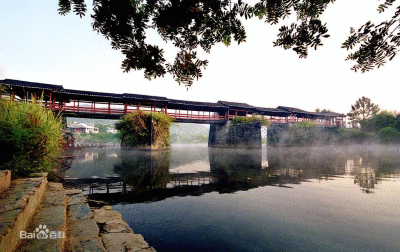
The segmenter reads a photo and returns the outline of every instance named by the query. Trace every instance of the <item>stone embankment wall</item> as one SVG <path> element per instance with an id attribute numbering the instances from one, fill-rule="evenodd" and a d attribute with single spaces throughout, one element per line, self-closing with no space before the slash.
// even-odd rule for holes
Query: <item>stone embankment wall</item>
<path id="1" fill-rule="evenodd" d="M 261 122 L 257 122 L 234 124 L 230 121 L 225 124 L 210 124 L 209 139 L 208 147 L 229 147 L 252 148 L 261 148 Z"/>
<path id="2" fill-rule="evenodd" d="M 11 171 L 9 170 L 0 170 L 0 193 L 4 191 L 10 186 L 11 180 Z"/>

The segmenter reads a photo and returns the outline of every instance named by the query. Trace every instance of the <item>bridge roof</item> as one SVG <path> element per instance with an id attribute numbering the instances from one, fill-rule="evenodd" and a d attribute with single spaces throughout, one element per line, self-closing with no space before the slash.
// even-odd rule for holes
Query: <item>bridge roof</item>
<path id="1" fill-rule="evenodd" d="M 260 114 L 270 116 L 280 116 L 284 117 L 289 115 L 290 113 L 285 110 L 278 108 L 271 108 L 255 107 Z"/>
<path id="2" fill-rule="evenodd" d="M 346 115 L 341 113 L 331 112 L 312 112 L 315 114 L 321 117 L 345 117 Z"/>
<path id="3" fill-rule="evenodd" d="M 224 105 L 216 103 L 204 102 L 192 101 L 180 100 L 174 99 L 170 99 L 168 103 L 168 108 L 175 109 L 175 108 L 179 108 L 191 110 L 201 109 L 208 108 L 212 108 L 216 110 L 227 109 L 228 107 Z"/>
<path id="4" fill-rule="evenodd" d="M 315 118 L 337 117 L 343 117 L 347 116 L 344 114 L 333 112 L 310 112 L 296 108 L 280 106 L 277 108 L 285 110 L 291 113 L 291 114 L 295 114 L 301 116 L 305 116 Z"/>
<path id="5" fill-rule="evenodd" d="M 127 100 L 134 101 L 145 101 L 158 102 L 162 102 L 164 103 L 169 101 L 169 99 L 165 97 L 155 96 L 151 96 L 147 95 L 135 94 L 126 93 L 122 94 L 123 98 Z"/>
<path id="6" fill-rule="evenodd" d="M 40 89 L 49 90 L 59 90 L 63 89 L 63 86 L 59 85 L 49 84 L 40 83 L 24 81 L 10 79 L 6 79 L 2 81 L 1 82 L 7 86 L 19 87 L 28 88 Z"/>
<path id="7" fill-rule="evenodd" d="M 86 91 L 78 90 L 66 89 L 62 89 L 64 90 L 60 90 L 56 93 L 68 95 L 69 98 L 78 98 L 82 99 L 82 97 L 88 97 L 101 98 L 99 99 L 103 101 L 107 101 L 110 99 L 114 101 L 117 100 L 121 100 L 122 103 L 123 98 L 121 94 L 108 93 L 100 92 Z"/>
<path id="8" fill-rule="evenodd" d="M 247 110 L 255 110 L 256 108 L 246 103 L 231 102 L 225 101 L 220 101 L 220 100 L 216 103 L 223 105 L 224 105 L 228 108 L 236 109 Z"/>
<path id="9" fill-rule="evenodd" d="M 296 108 L 291 107 L 279 106 L 278 105 L 278 109 L 281 109 L 286 111 L 290 113 L 297 114 L 304 114 L 311 115 L 314 113 L 310 112 Z"/>

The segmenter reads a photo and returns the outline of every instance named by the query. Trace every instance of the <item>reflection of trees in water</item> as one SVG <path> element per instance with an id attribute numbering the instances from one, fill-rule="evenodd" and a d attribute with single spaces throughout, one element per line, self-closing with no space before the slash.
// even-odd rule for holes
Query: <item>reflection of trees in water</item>
<path id="1" fill-rule="evenodd" d="M 162 188 L 166 187 L 167 183 L 170 181 L 169 168 L 170 151 L 166 150 L 154 151 L 134 151 L 130 150 L 125 152 L 121 151 L 121 157 L 122 161 L 118 164 L 114 166 L 114 172 L 119 175 L 122 180 L 133 187 L 137 193 L 146 189 Z"/>
<path id="2" fill-rule="evenodd" d="M 292 169 L 299 171 L 299 176 L 303 179 L 330 179 L 336 176 L 345 175 L 354 177 L 354 183 L 359 185 L 364 193 L 371 193 L 377 183 L 380 182 L 382 177 L 391 176 L 394 174 L 399 174 L 400 161 L 400 157 L 395 148 L 388 146 L 382 146 L 370 148 L 363 146 L 342 146 L 342 147 L 304 148 L 272 148 L 268 149 L 268 155 L 269 169 L 275 170 Z"/>
<path id="3" fill-rule="evenodd" d="M 370 189 L 374 189 L 376 183 L 377 185 L 378 181 L 375 176 L 375 170 L 372 168 L 361 168 L 359 173 L 355 174 L 354 180 L 354 184 L 357 184 L 361 187 L 363 192 L 367 193 L 371 193 L 374 192 Z M 380 178 L 379 181 L 381 180 Z"/>
<path id="4" fill-rule="evenodd" d="M 239 149 L 210 149 L 209 154 L 210 166 L 212 174 L 221 186 L 230 188 L 232 191 L 253 188 L 261 186 L 274 185 L 284 187 L 291 187 L 286 184 L 298 184 L 304 180 L 303 171 L 303 167 L 298 167 L 290 165 L 283 166 L 279 165 L 279 159 L 272 159 L 272 163 L 268 159 L 268 166 L 263 165 L 261 150 Z M 288 163 L 291 164 L 290 160 Z"/>
<path id="5" fill-rule="evenodd" d="M 170 166 L 171 168 L 181 166 L 183 165 L 192 163 L 196 161 L 208 161 L 208 148 L 203 145 L 194 145 L 189 144 L 185 145 L 173 145 L 173 151 L 171 151 Z"/>
<path id="6" fill-rule="evenodd" d="M 213 148 L 209 148 L 209 156 L 210 168 L 213 175 L 228 175 L 236 177 L 244 177 L 254 175 L 259 175 L 261 170 L 261 163 L 262 159 L 261 150 L 247 149 L 233 149 Z"/>
<path id="7" fill-rule="evenodd" d="M 269 169 L 271 169 L 273 173 L 278 175 L 282 173 L 290 177 L 294 176 L 299 178 L 299 181 L 310 179 L 323 179 L 328 180 L 335 176 L 340 175 L 344 173 L 346 157 L 344 156 L 342 152 L 333 152 L 332 150 L 324 148 L 307 148 L 274 148 L 268 149 L 268 157 Z"/>

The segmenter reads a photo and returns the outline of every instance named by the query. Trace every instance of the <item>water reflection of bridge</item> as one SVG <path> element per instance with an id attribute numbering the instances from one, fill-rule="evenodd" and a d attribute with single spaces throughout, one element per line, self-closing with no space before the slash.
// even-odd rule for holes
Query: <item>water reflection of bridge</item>
<path id="1" fill-rule="evenodd" d="M 188 196 L 199 196 L 207 193 L 216 192 L 221 194 L 226 193 L 234 193 L 238 191 L 243 191 L 264 186 L 277 186 L 290 188 L 286 183 L 278 176 L 251 178 L 235 178 L 230 176 L 214 175 L 210 173 L 205 173 L 201 174 L 175 174 L 168 183 L 161 186 L 148 187 L 144 189 L 131 187 L 120 179 L 118 181 L 106 178 L 84 179 L 80 180 L 80 188 L 88 190 L 91 199 L 104 201 L 113 204 L 121 202 L 138 203 L 152 201 L 158 201 L 177 196 L 181 197 Z M 290 182 L 298 184 L 297 178 L 291 178 Z M 99 191 L 105 191 L 108 193 L 102 193 Z"/>
<path id="2" fill-rule="evenodd" d="M 268 163 L 260 150 L 217 149 L 211 148 L 207 150 L 209 163 L 203 162 L 210 169 L 196 172 L 191 172 L 184 169 L 170 168 L 170 152 L 139 152 L 134 155 L 130 152 L 121 152 L 120 162 L 114 166 L 115 175 L 80 179 L 69 179 L 70 183 L 85 190 L 87 194 L 91 194 L 91 198 L 107 201 L 114 203 L 121 202 L 135 202 L 156 201 L 177 196 L 196 196 L 211 192 L 230 193 L 265 186 L 274 186 L 289 188 L 312 179 L 325 180 L 332 180 L 337 177 L 354 179 L 354 184 L 358 185 L 364 193 L 370 193 L 374 191 L 375 185 L 381 181 L 381 176 L 400 164 L 399 159 L 387 158 L 379 159 L 370 157 L 369 152 L 362 156 L 344 150 L 326 149 L 322 151 L 306 149 L 302 150 L 291 148 L 268 150 Z M 177 167 L 191 167 L 187 164 L 181 164 Z"/>

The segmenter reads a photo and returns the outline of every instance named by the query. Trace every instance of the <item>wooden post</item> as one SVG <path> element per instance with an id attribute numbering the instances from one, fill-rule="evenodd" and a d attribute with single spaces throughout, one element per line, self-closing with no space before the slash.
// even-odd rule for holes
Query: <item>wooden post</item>
<path id="1" fill-rule="evenodd" d="M 50 110 L 52 110 L 52 105 L 51 107 L 52 99 L 52 95 L 53 91 L 50 91 L 50 99 L 49 97 L 50 105 Z"/>
<path id="2" fill-rule="evenodd" d="M 108 114 L 110 114 L 110 102 L 108 102 Z"/>
<path id="3" fill-rule="evenodd" d="M 127 108 L 128 104 L 126 102 L 124 105 L 124 114 L 127 115 Z"/>

